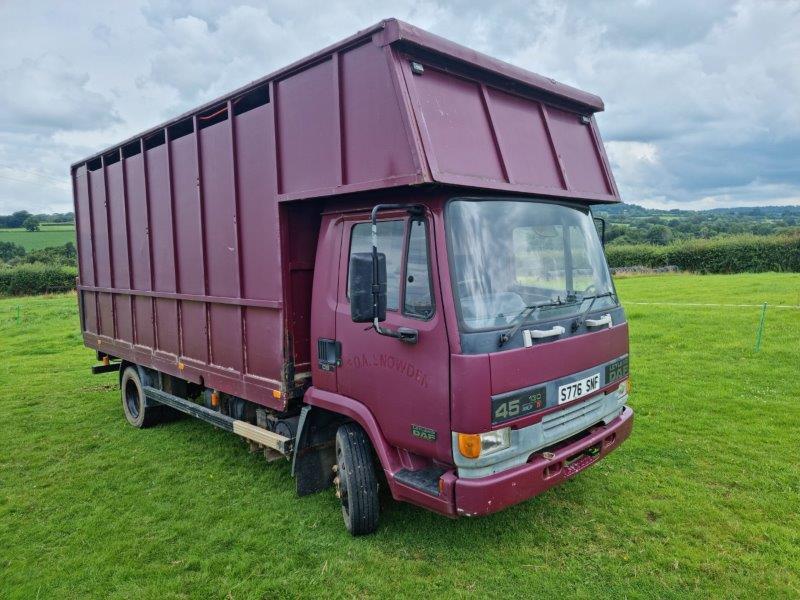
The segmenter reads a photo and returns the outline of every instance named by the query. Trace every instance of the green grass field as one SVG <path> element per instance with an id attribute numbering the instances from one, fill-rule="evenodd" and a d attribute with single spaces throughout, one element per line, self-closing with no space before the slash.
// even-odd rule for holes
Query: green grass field
<path id="1" fill-rule="evenodd" d="M 75 229 L 74 225 L 51 224 L 53 225 L 42 224 L 40 231 L 32 232 L 22 229 L 0 229 L 0 241 L 8 242 L 12 242 L 24 247 L 27 251 L 56 246 L 62 246 L 68 242 L 75 243 Z"/>
<path id="2" fill-rule="evenodd" d="M 790 597 L 800 596 L 800 310 L 768 308 L 761 352 L 753 352 L 760 309 L 751 307 L 684 307 L 636 304 L 632 302 L 693 302 L 798 304 L 800 274 L 636 277 L 618 281 L 619 292 L 628 305 L 631 333 L 632 405 L 637 412 L 633 436 L 615 453 L 562 486 L 489 518 L 451 520 L 385 498 L 379 533 L 355 540 L 346 533 L 332 492 L 296 499 L 287 462 L 266 463 L 235 437 L 190 419 L 144 431 L 130 428 L 123 419 L 114 375 L 90 376 L 93 352 L 82 347 L 73 295 L 0 300 L 0 598 L 108 598 L 409 597 L 575 597 L 579 598 Z"/>

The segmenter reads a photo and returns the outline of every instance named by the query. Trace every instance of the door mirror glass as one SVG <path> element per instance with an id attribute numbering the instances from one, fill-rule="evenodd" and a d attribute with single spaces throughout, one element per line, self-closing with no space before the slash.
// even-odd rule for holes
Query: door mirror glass
<path id="1" fill-rule="evenodd" d="M 376 316 L 379 322 L 385 321 L 386 317 L 387 293 L 387 281 L 386 258 L 384 253 L 377 253 L 377 262 L 378 280 L 377 299 L 373 292 L 373 254 L 368 252 L 357 252 L 351 254 L 349 268 L 349 285 L 351 316 L 352 321 L 358 323 L 372 322 Z M 376 301 L 377 300 L 377 314 L 375 314 Z"/>

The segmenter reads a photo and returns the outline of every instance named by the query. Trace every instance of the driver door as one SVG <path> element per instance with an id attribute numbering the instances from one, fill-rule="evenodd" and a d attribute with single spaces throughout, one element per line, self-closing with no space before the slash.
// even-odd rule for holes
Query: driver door
<path id="1" fill-rule="evenodd" d="M 368 324 L 351 322 L 349 296 L 349 261 L 351 253 L 371 251 L 371 226 L 368 214 L 345 221 L 341 258 L 336 323 L 337 340 L 341 343 L 341 364 L 337 369 L 338 392 L 366 405 L 375 417 L 386 439 L 393 445 L 419 454 L 447 459 L 451 453 L 449 422 L 449 352 L 435 261 L 432 228 L 426 217 L 410 217 L 403 212 L 389 214 L 378 222 L 378 250 L 386 255 L 387 275 L 387 319 L 382 325 L 388 328 L 408 327 L 418 331 L 417 343 L 411 344 L 379 334 Z"/>

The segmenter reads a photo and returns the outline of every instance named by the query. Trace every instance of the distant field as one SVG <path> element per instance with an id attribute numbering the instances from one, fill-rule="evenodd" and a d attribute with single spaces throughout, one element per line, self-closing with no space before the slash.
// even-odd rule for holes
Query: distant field
<path id="1" fill-rule="evenodd" d="M 631 335 L 632 406 L 636 412 L 633 435 L 619 450 L 565 484 L 520 505 L 486 518 L 450 520 L 383 497 L 381 527 L 375 535 L 353 540 L 343 528 L 338 502 L 331 491 L 296 499 L 287 461 L 267 463 L 235 437 L 191 418 L 143 431 L 129 427 L 123 417 L 114 375 L 90 376 L 93 352 L 82 347 L 74 294 L 0 300 L 0 598 L 229 598 L 338 597 L 735 598 L 796 598 L 800 593 L 800 469 L 797 456 L 800 427 L 800 310 L 786 307 L 800 300 L 800 274 L 701 276 L 682 274 L 621 279 L 617 284 L 628 313 Z M 674 306 L 670 303 L 758 304 L 770 302 L 761 352 L 753 352 L 760 308 L 750 306 Z"/>
<path id="2" fill-rule="evenodd" d="M 30 232 L 23 229 L 0 229 L 0 241 L 12 242 L 22 246 L 27 250 L 33 250 L 55 246 L 61 246 L 68 242 L 75 242 L 75 228 L 71 225 L 62 225 L 45 225 L 41 226 L 41 230 L 36 232 Z"/>
<path id="3" fill-rule="evenodd" d="M 47 231 L 57 231 L 61 230 L 66 231 L 74 231 L 76 226 L 72 223 L 40 223 L 40 228 Z"/>

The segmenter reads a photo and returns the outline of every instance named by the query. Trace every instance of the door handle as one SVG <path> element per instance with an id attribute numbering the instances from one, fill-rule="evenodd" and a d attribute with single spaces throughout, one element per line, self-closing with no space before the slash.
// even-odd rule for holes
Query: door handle
<path id="1" fill-rule="evenodd" d="M 418 330 L 412 328 L 404 327 L 400 327 L 397 329 L 398 337 L 402 342 L 409 344 L 416 344 L 418 341 L 419 334 Z"/>
<path id="2" fill-rule="evenodd" d="M 586 319 L 585 323 L 587 327 L 598 327 L 606 325 L 610 327 L 612 324 L 612 318 L 610 314 L 606 314 L 597 319 Z"/>
<path id="3" fill-rule="evenodd" d="M 548 330 L 530 330 L 531 337 L 535 339 L 540 339 L 550 337 L 558 336 L 562 335 L 565 331 L 565 327 L 557 325 Z"/>

